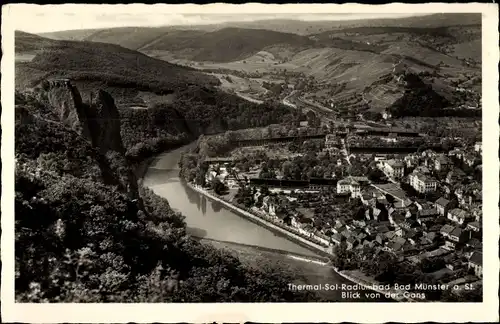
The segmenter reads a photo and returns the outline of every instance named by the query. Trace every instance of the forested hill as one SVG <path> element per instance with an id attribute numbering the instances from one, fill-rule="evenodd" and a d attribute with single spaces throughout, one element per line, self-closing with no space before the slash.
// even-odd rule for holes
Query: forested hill
<path id="1" fill-rule="evenodd" d="M 425 83 L 418 75 L 410 73 L 404 76 L 404 94 L 391 105 L 388 109 L 394 117 L 414 116 L 427 117 L 454 116 L 459 117 L 481 117 L 482 109 L 450 108 L 450 101 L 433 89 L 432 85 Z"/>
<path id="2" fill-rule="evenodd" d="M 78 101 L 76 89 L 56 87 L 50 83 L 45 95 L 16 93 L 16 182 L 15 186 L 16 234 L 16 299 L 21 302 L 243 302 L 306 301 L 316 300 L 312 295 L 292 292 L 288 288 L 288 283 L 295 280 L 291 275 L 271 266 L 259 264 L 258 268 L 245 265 L 225 252 L 201 244 L 187 236 L 182 215 L 174 212 L 166 201 L 147 190 L 141 189 L 139 199 L 126 193 L 126 189 L 119 185 L 120 175 L 126 175 L 129 166 L 118 146 L 106 145 L 121 139 L 109 139 L 121 130 L 115 127 L 108 133 L 97 135 L 92 133 L 108 123 L 105 119 L 102 124 L 90 128 L 84 119 L 93 109 L 113 111 L 112 101 L 108 94 L 100 93 L 96 102 L 84 103 Z M 77 105 L 57 105 L 70 100 L 69 94 L 75 96 Z"/>
<path id="3" fill-rule="evenodd" d="M 173 91 L 191 84 L 207 86 L 220 84 L 217 79 L 187 67 L 183 67 L 163 61 L 155 59 L 135 51 L 117 45 L 105 43 L 51 40 L 31 34 L 20 32 L 16 32 L 15 42 L 16 54 L 31 54 L 35 55 L 31 61 L 17 64 L 16 69 L 16 78 L 21 79 L 16 83 L 20 86 L 33 86 L 50 76 L 57 77 L 66 77 L 76 81 L 99 81 L 106 84 L 126 88 L 138 88 L 148 91 L 160 93 Z"/>
<path id="4" fill-rule="evenodd" d="M 204 61 L 225 62 L 243 59 L 256 53 L 268 46 L 282 44 L 293 47 L 298 47 L 311 46 L 315 43 L 307 37 L 289 33 L 283 33 L 260 29 L 226 28 L 208 33 L 202 33 L 186 32 L 190 36 L 181 38 L 179 36 L 185 34 L 184 30 L 176 33 L 168 33 L 138 49 L 145 52 L 153 50 L 156 51 L 182 51 L 189 58 L 195 61 Z"/>
<path id="5" fill-rule="evenodd" d="M 83 101 L 91 101 L 93 93 L 103 89 L 112 96 L 119 113 L 123 143 L 128 157 L 136 162 L 154 154 L 193 140 L 201 134 L 216 133 L 243 128 L 263 126 L 292 119 L 292 109 L 270 101 L 259 105 L 219 90 L 215 87 L 219 82 L 216 78 L 195 70 L 152 58 L 135 51 L 111 44 L 88 42 L 50 40 L 39 36 L 18 32 L 16 36 L 16 55 L 34 54 L 32 61 L 16 63 L 16 88 L 20 90 L 31 89 L 37 98 L 44 97 L 47 80 L 66 78 L 79 90 L 79 95 Z"/>

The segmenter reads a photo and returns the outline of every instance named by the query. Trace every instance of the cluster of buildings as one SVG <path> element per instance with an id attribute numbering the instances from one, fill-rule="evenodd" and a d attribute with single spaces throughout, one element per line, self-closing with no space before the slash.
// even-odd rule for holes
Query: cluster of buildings
<path id="1" fill-rule="evenodd" d="M 373 163 L 386 175 L 387 183 L 372 183 L 367 176 L 350 176 L 332 181 L 306 181 L 290 183 L 280 180 L 264 181 L 272 192 L 262 199 L 262 205 L 252 207 L 255 212 L 284 225 L 317 243 L 330 247 L 343 243 L 350 249 L 362 251 L 368 248 L 392 253 L 402 260 L 417 263 L 426 258 L 441 257 L 445 260 L 447 271 L 454 272 L 466 269 L 477 277 L 482 277 L 482 189 L 480 181 L 470 172 L 480 165 L 482 150 L 481 143 L 476 143 L 472 146 L 465 146 L 441 153 L 430 150 L 418 151 L 386 158 L 386 154 L 364 154 L 367 164 Z M 208 180 L 218 177 L 230 188 L 237 188 L 244 183 L 259 186 L 260 180 L 241 182 L 243 177 L 225 167 L 211 165 L 207 175 Z M 354 200 L 360 200 L 360 208 L 349 213 L 330 217 L 326 224 L 320 207 Z M 326 135 L 325 151 L 340 151 L 344 139 L 334 135 Z M 250 173 L 254 173 L 254 179 L 258 178 L 258 165 L 245 175 L 245 179 L 252 178 Z M 331 196 L 321 190 L 326 187 L 334 192 L 339 201 L 334 201 Z M 308 202 L 302 206 L 299 196 L 309 191 Z M 403 188 L 411 187 L 418 195 L 413 195 Z M 284 186 L 290 186 L 288 191 L 278 190 Z M 470 170 L 464 171 L 463 166 L 470 166 Z M 315 221 L 322 217 L 321 226 Z M 311 198 L 310 192 L 316 193 Z"/>

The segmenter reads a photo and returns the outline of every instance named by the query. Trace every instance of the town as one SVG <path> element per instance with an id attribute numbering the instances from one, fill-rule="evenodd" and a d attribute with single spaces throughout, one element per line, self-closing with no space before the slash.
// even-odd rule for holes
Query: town
<path id="1" fill-rule="evenodd" d="M 320 125 L 309 115 L 308 120 L 297 127 L 288 125 L 274 125 L 266 128 L 227 132 L 223 135 L 206 136 L 199 140 L 197 152 L 184 155 L 181 164 L 183 176 L 194 185 L 238 208 L 302 237 L 332 256 L 333 265 L 361 282 L 371 285 L 386 282 L 397 284 L 411 283 L 418 288 L 424 283 L 436 283 L 454 286 L 453 295 L 468 294 L 471 286 L 479 286 L 482 278 L 482 211 L 481 166 L 482 144 L 478 141 L 459 137 L 439 138 L 413 131 L 391 127 L 374 127 L 348 122 L 343 127 L 331 123 L 312 128 L 306 125 Z M 385 273 L 380 262 L 389 262 L 392 268 Z"/>

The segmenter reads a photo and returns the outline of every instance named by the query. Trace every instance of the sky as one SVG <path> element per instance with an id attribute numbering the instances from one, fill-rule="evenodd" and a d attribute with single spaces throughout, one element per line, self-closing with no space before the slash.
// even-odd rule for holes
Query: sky
<path id="1" fill-rule="evenodd" d="M 32 5 L 20 4 L 9 7 L 17 29 L 27 32 L 38 33 L 66 30 L 123 27 L 152 27 L 172 25 L 187 25 L 220 23 L 236 21 L 252 21 L 266 19 L 295 19 L 308 21 L 329 20 L 344 20 L 406 17 L 425 14 L 412 12 L 400 13 L 377 13 L 365 6 L 354 14 L 352 9 L 349 11 L 339 7 L 328 10 L 324 7 L 319 7 L 299 5 L 252 5 L 245 7 L 234 5 L 211 5 L 207 6 L 193 5 L 114 5 Z"/>

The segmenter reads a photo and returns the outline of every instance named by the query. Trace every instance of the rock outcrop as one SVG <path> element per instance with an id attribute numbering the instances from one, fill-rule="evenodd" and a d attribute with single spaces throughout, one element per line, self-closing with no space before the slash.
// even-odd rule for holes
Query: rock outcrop
<path id="1" fill-rule="evenodd" d="M 92 93 L 89 108 L 87 115 L 87 120 L 90 127 L 90 134 L 93 145 L 98 148 L 104 154 L 111 150 L 124 154 L 125 150 L 120 133 L 120 116 L 113 99 L 110 94 L 102 90 L 98 90 L 97 93 Z"/>
<path id="2" fill-rule="evenodd" d="M 111 160 L 116 164 L 113 168 L 118 174 L 119 184 L 122 189 L 128 192 L 131 197 L 138 198 L 138 192 L 137 179 L 133 173 L 124 156 L 125 150 L 121 136 L 120 117 L 119 112 L 111 95 L 102 89 L 90 94 L 90 102 L 83 102 L 81 94 L 75 85 L 68 79 L 46 80 L 42 86 L 46 92 L 46 97 L 48 101 L 48 105 L 53 109 L 58 121 L 69 127 L 86 139 L 104 156 Z M 101 169 L 109 167 L 101 165 Z"/>
<path id="3" fill-rule="evenodd" d="M 59 121 L 65 124 L 90 141 L 94 147 L 104 154 L 110 150 L 122 153 L 125 152 L 120 133 L 120 118 L 118 110 L 112 97 L 106 91 L 100 90 L 90 96 L 91 100 L 89 103 L 83 102 L 81 94 L 76 87 L 67 79 L 49 80 L 46 86 L 48 103 L 54 109 Z"/>
<path id="4" fill-rule="evenodd" d="M 48 80 L 43 86 L 46 91 L 46 97 L 48 101 L 48 105 L 54 109 L 54 112 L 59 120 L 61 122 L 86 138 L 90 139 L 90 131 L 87 120 L 87 113 L 80 94 L 78 90 L 71 83 L 68 79 Z"/>

